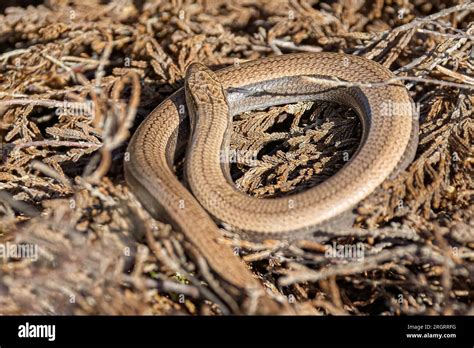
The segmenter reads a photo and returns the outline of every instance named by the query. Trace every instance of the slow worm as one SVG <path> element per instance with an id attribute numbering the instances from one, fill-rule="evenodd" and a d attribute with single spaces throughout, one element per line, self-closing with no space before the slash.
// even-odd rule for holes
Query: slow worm
<path id="1" fill-rule="evenodd" d="M 160 104 L 142 123 L 132 138 L 128 148 L 130 160 L 125 162 L 126 181 L 146 209 L 155 217 L 164 218 L 180 230 L 205 260 L 218 278 L 237 289 L 258 288 L 258 284 L 246 267 L 229 248 L 217 242 L 220 235 L 215 220 L 234 231 L 256 239 L 289 239 L 302 238 L 335 221 L 349 211 L 372 192 L 386 179 L 404 169 L 413 160 L 418 140 L 418 119 L 407 91 L 400 82 L 383 83 L 395 77 L 390 71 L 379 64 L 361 57 L 335 53 L 304 53 L 283 55 L 249 62 L 214 72 L 200 64 L 191 64 L 186 75 L 185 86 Z M 363 128 L 361 144 L 355 154 L 345 166 L 332 177 L 322 183 L 303 192 L 279 198 L 253 198 L 237 190 L 230 179 L 229 162 L 221 160 L 228 149 L 233 116 L 243 112 L 278 105 L 309 100 L 327 100 L 337 102 L 353 108 L 359 116 Z M 185 171 L 189 190 L 177 178 L 174 171 L 174 160 L 187 144 Z"/>

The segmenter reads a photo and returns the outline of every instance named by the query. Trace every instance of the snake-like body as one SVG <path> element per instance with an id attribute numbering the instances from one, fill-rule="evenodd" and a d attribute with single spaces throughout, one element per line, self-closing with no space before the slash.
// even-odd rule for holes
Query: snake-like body
<path id="1" fill-rule="evenodd" d="M 214 72 L 199 64 L 193 64 L 188 69 L 184 88 L 179 90 L 159 105 L 144 121 L 134 135 L 128 147 L 130 158 L 125 164 L 126 181 L 143 205 L 153 216 L 164 218 L 184 233 L 219 278 L 237 288 L 256 287 L 255 281 L 251 274 L 230 249 L 217 242 L 219 232 L 215 220 L 235 231 L 257 239 L 289 239 L 302 238 L 326 223 L 336 220 L 377 188 L 385 179 L 403 169 L 412 161 L 417 147 L 418 121 L 409 94 L 402 84 L 394 81 L 394 75 L 387 69 L 377 63 L 361 57 L 335 53 L 302 54 L 283 55 L 249 62 Z M 353 157 L 340 171 L 322 183 L 303 192 L 281 198 L 253 198 L 237 190 L 230 179 L 229 164 L 221 160 L 228 149 L 233 116 L 243 112 L 278 105 L 309 100 L 329 100 L 349 106 L 357 112 L 363 128 L 361 144 Z M 187 141 L 185 173 L 190 190 L 177 179 L 173 169 L 175 158 Z"/>

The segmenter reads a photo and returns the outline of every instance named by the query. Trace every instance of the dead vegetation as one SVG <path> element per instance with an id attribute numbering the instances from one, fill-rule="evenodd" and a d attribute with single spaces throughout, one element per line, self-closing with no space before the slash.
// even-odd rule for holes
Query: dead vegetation
<path id="1" fill-rule="evenodd" d="M 301 51 L 337 51 L 366 56 L 393 70 L 406 84 L 420 112 L 420 142 L 415 160 L 407 170 L 360 204 L 355 228 L 326 235 L 324 241 L 269 242 L 257 243 L 238 239 L 223 231 L 223 243 L 235 246 L 270 291 L 291 301 L 308 302 L 321 314 L 390 315 L 413 314 L 472 314 L 474 240 L 473 175 L 474 4 L 468 1 L 410 1 L 398 0 L 318 2 L 298 0 L 224 1 L 151 1 L 46 0 L 42 6 L 8 8 L 0 18 L 0 134 L 2 141 L 2 161 L 0 165 L 0 241 L 39 245 L 38 261 L 14 258 L 0 260 L 0 314 L 173 314 L 178 313 L 215 314 L 220 311 L 198 293 L 206 294 L 206 285 L 184 279 L 173 271 L 178 267 L 193 272 L 181 246 L 182 236 L 146 214 L 124 184 L 122 163 L 130 133 L 157 104 L 181 86 L 186 67 L 193 60 L 217 68 L 274 54 Z M 256 158 L 241 158 L 232 170 L 238 188 L 255 196 L 287 194 L 319 183 L 340 169 L 357 148 L 360 137 L 357 118 L 351 110 L 329 103 L 302 103 L 239 116 L 235 121 L 232 148 L 242 153 L 256 154 Z M 327 257 L 325 246 L 338 245 L 362 245 L 364 252 L 363 260 Z"/>

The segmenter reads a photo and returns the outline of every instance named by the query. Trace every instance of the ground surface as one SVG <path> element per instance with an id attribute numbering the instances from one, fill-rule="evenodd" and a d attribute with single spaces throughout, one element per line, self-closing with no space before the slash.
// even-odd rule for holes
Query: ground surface
<path id="1" fill-rule="evenodd" d="M 181 236 L 162 222 L 150 219 L 125 185 L 122 165 L 129 136 L 156 105 L 181 86 L 187 64 L 197 60 L 213 68 L 282 53 L 322 51 L 346 52 L 371 58 L 403 77 L 420 113 L 420 142 L 415 161 L 397 178 L 388 182 L 358 207 L 355 228 L 328 236 L 324 243 L 309 240 L 292 242 L 270 241 L 259 243 L 235 239 L 223 230 L 223 244 L 233 245 L 273 296 L 308 303 L 320 314 L 385 315 L 420 314 L 473 314 L 474 230 L 472 166 L 473 162 L 474 6 L 461 1 L 290 1 L 145 1 L 52 0 L 31 2 L 37 7 L 6 7 L 20 1 L 2 1 L 0 19 L 0 134 L 3 154 L 0 164 L 0 243 L 4 246 L 37 245 L 35 257 L 4 256 L 0 262 L 0 314 L 218 314 L 220 310 L 206 299 L 195 298 L 198 290 L 168 266 L 173 262 L 193 270 L 179 244 Z M 352 111 L 329 103 L 305 103 L 242 115 L 235 120 L 232 148 L 256 156 L 250 160 L 242 157 L 232 170 L 238 188 L 257 197 L 288 194 L 320 182 L 340 169 L 356 149 L 360 136 L 358 120 Z M 362 258 L 328 257 L 327 246 L 353 246 L 363 251 Z M 135 117 L 132 123 L 125 122 L 128 111 Z"/>

